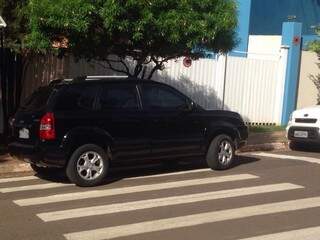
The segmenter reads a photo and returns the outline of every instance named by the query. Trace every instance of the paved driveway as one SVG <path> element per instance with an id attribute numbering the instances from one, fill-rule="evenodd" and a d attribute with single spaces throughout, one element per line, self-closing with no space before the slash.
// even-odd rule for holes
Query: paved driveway
<path id="1" fill-rule="evenodd" d="M 137 169 L 125 169 L 113 171 L 106 185 L 93 188 L 80 188 L 68 183 L 63 177 L 55 177 L 49 180 L 41 179 L 35 176 L 23 176 L 0 179 L 0 238 L 5 240 L 70 239 L 80 240 L 109 239 L 133 239 L 158 240 L 169 239 L 182 240 L 207 239 L 230 240 L 247 239 L 256 240 L 265 239 L 290 240 L 294 239 L 309 240 L 319 239 L 320 233 L 320 154 L 283 151 L 270 153 L 255 153 L 242 155 L 232 169 L 225 171 L 211 171 L 198 164 L 183 164 L 175 169 L 163 169 L 158 165 L 148 166 Z"/>

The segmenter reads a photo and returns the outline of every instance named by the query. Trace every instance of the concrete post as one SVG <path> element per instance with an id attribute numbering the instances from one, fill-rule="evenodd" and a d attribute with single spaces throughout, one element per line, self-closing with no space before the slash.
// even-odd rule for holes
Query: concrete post
<path id="1" fill-rule="evenodd" d="M 297 94 L 298 84 L 298 80 L 300 68 L 301 48 L 302 27 L 302 23 L 292 22 L 283 22 L 282 39 L 282 45 L 287 46 L 288 48 L 288 56 L 286 74 L 284 90 L 283 108 L 282 115 L 281 125 L 286 125 L 288 122 L 290 114 L 295 110 L 296 106 Z"/>

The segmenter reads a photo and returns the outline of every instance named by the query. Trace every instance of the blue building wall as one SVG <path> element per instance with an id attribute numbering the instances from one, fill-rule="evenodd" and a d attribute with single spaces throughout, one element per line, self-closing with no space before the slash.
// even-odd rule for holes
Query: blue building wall
<path id="1" fill-rule="evenodd" d="M 252 0 L 250 28 L 250 35 L 281 35 L 282 31 L 282 23 L 288 21 L 288 16 L 296 16 L 296 19 L 294 21 L 303 23 L 302 34 L 305 35 L 313 35 L 314 33 L 313 29 L 310 27 L 320 24 L 320 0 Z"/>
<path id="2" fill-rule="evenodd" d="M 311 40 L 315 40 L 317 37 L 312 26 L 316 26 L 320 24 L 320 0 L 251 0 L 251 16 L 249 32 L 250 35 L 282 35 L 282 23 L 289 21 L 288 16 L 296 16 L 292 21 L 302 23 L 302 27 L 303 45 L 305 46 L 307 42 Z"/>
<path id="3" fill-rule="evenodd" d="M 247 52 L 249 35 L 282 35 L 282 25 L 284 22 L 288 22 L 288 16 L 293 16 L 297 17 L 291 21 L 302 23 L 302 35 L 303 47 L 305 47 L 308 42 L 318 38 L 311 27 L 314 26 L 320 25 L 320 0 L 236 0 L 238 7 L 238 26 L 237 30 L 238 36 L 238 45 L 233 51 Z M 211 52 L 208 52 L 208 58 L 214 58 L 215 54 Z M 246 54 L 233 53 L 231 55 L 241 56 L 246 57 Z"/>
<path id="4" fill-rule="evenodd" d="M 242 52 L 247 52 L 248 48 L 250 21 L 251 5 L 251 1 L 253 0 L 237 0 L 238 10 L 238 26 L 237 30 L 239 41 L 237 47 L 233 50 L 237 51 Z M 234 54 L 233 55 L 247 56 L 245 55 L 247 54 L 238 53 Z"/>

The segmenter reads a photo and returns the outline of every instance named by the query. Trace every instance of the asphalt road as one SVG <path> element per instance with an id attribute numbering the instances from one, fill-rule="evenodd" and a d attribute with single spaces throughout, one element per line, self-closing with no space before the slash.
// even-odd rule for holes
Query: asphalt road
<path id="1" fill-rule="evenodd" d="M 315 240 L 320 238 L 320 152 L 286 152 L 258 153 L 242 155 L 232 169 L 225 171 L 211 171 L 198 164 L 182 164 L 174 169 L 165 169 L 158 165 L 134 169 L 115 170 L 103 186 L 92 188 L 80 188 L 70 184 L 62 177 L 56 176 L 49 180 L 40 179 L 36 176 L 23 176 L 0 179 L 0 240 L 45 240 L 55 239 L 96 240 L 100 239 L 187 240 L 214 240 L 267 240 L 271 239 L 284 240 Z"/>

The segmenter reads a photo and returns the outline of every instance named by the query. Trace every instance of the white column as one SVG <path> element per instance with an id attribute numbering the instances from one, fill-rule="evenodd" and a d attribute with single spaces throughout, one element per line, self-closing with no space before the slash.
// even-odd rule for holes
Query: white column
<path id="1" fill-rule="evenodd" d="M 289 47 L 287 46 L 281 46 L 280 53 L 279 63 L 278 70 L 278 74 L 277 85 L 276 92 L 277 90 L 276 97 L 276 101 L 277 107 L 275 108 L 277 119 L 277 124 L 281 124 L 282 115 L 283 105 L 284 91 L 286 75 L 287 66 L 288 56 Z"/>
<path id="2" fill-rule="evenodd" d="M 220 54 L 216 56 L 216 63 L 215 82 L 215 86 L 217 97 L 220 101 L 220 102 L 217 107 L 220 109 L 224 108 L 223 107 L 222 105 L 224 88 L 225 74 L 225 70 L 227 62 L 226 61 L 226 56 L 222 54 Z"/>

